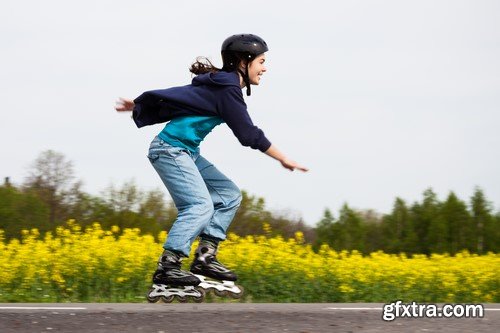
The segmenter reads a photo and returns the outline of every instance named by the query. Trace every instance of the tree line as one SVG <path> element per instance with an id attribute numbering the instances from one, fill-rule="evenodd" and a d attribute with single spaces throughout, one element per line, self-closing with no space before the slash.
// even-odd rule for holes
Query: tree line
<path id="1" fill-rule="evenodd" d="M 382 215 L 370 210 L 354 210 L 344 203 L 336 219 L 329 209 L 325 210 L 323 217 L 314 228 L 306 225 L 302 219 L 279 215 L 266 209 L 264 199 L 242 191 L 242 203 L 228 231 L 242 236 L 264 234 L 291 237 L 298 231 L 303 232 L 305 241 L 317 249 L 324 243 L 337 250 L 357 250 L 365 254 L 379 250 L 389 253 L 447 253 L 454 254 L 465 249 L 473 253 L 497 252 L 500 241 L 500 212 L 494 213 L 492 204 L 488 201 L 480 188 L 476 188 L 468 204 L 451 192 L 445 201 L 439 201 L 432 189 L 424 191 L 422 201 L 410 205 L 400 198 L 396 199 L 391 213 Z M 64 224 L 69 220 L 74 220 L 83 227 L 98 221 L 105 229 L 115 225 L 122 229 L 127 228 L 138 228 L 144 233 L 156 235 L 161 231 L 170 229 L 177 216 L 177 211 L 172 201 L 165 199 L 164 192 L 158 189 L 147 191 L 141 191 L 133 181 L 125 182 L 122 186 L 110 185 L 97 196 L 82 191 L 82 182 L 75 179 L 72 162 L 67 160 L 62 154 L 50 150 L 41 153 L 30 167 L 29 173 L 21 185 L 13 185 L 7 177 L 0 187 L 0 229 L 4 230 L 4 238 L 19 238 L 23 229 L 37 228 L 42 234 Z"/>
<path id="2" fill-rule="evenodd" d="M 455 193 L 450 192 L 444 201 L 440 201 L 430 187 L 425 191 L 421 202 L 416 202 L 410 205 L 400 198 L 396 198 L 391 213 L 381 216 L 371 211 L 355 211 L 346 204 L 341 208 L 338 218 L 334 218 L 330 210 L 326 210 L 322 219 L 317 225 L 316 230 L 317 238 L 315 242 L 315 248 L 324 243 L 337 250 L 347 249 L 351 250 L 355 249 L 365 254 L 382 249 L 386 253 L 428 254 L 435 253 L 447 253 L 452 255 L 463 250 L 467 250 L 472 253 L 482 254 L 489 251 L 497 253 L 500 245 L 500 213 L 494 214 L 492 204 L 488 201 L 480 188 L 476 188 L 469 204 L 459 199 Z"/>
<path id="3" fill-rule="evenodd" d="M 82 190 L 82 182 L 75 179 L 72 162 L 67 160 L 62 154 L 50 150 L 41 153 L 29 168 L 29 173 L 21 185 L 13 185 L 7 177 L 0 187 L 0 229 L 4 230 L 5 239 L 19 238 L 23 229 L 37 228 L 42 234 L 64 224 L 69 220 L 74 220 L 83 227 L 98 222 L 107 229 L 117 225 L 122 230 L 126 228 L 138 228 L 144 233 L 156 235 L 161 231 L 169 230 L 178 215 L 173 201 L 165 199 L 164 192 L 160 190 L 143 191 L 131 180 L 119 186 L 111 184 L 98 195 L 92 195 Z M 291 237 L 298 231 L 303 232 L 308 242 L 314 241 L 314 229 L 306 225 L 301 218 L 295 219 L 269 212 L 265 206 L 265 200 L 242 191 L 242 202 L 228 231 L 242 236 L 263 234 L 280 235 Z M 270 229 L 263 226 L 269 225 Z"/>

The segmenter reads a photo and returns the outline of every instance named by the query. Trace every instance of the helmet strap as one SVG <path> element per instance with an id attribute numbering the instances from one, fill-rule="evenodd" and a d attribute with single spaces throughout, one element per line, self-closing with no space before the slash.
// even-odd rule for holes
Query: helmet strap
<path id="1" fill-rule="evenodd" d="M 238 68 L 238 72 L 242 75 L 243 80 L 244 80 L 246 88 L 246 92 L 247 96 L 250 96 L 251 94 L 251 88 L 248 72 L 249 63 L 247 61 L 246 66 L 246 72 L 243 72 L 242 70 Z"/>
<path id="2" fill-rule="evenodd" d="M 251 86 L 249 78 L 248 70 L 249 64 L 249 63 L 247 60 L 246 67 L 246 74 L 244 79 L 246 80 L 246 92 L 247 96 L 250 96 L 251 94 Z"/>

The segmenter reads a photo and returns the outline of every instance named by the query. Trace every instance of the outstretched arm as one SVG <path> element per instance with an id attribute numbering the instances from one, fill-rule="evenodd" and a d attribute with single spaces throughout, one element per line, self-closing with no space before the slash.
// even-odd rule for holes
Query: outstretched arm
<path id="1" fill-rule="evenodd" d="M 120 97 L 118 101 L 116 101 L 115 110 L 119 112 L 122 112 L 133 111 L 134 105 L 135 105 L 133 100 L 131 100 L 123 98 Z"/>
<path id="2" fill-rule="evenodd" d="M 296 169 L 301 170 L 299 171 L 307 172 L 309 169 L 299 165 L 296 162 L 289 159 L 282 153 L 279 151 L 275 145 L 271 145 L 269 149 L 265 151 L 265 154 L 279 161 L 282 165 L 284 167 L 290 170 L 290 171 L 294 171 Z"/>

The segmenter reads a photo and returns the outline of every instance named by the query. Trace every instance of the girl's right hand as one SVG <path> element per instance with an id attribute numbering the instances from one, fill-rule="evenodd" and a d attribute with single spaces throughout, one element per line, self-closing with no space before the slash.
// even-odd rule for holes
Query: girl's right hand
<path id="1" fill-rule="evenodd" d="M 120 97 L 118 101 L 116 101 L 115 110 L 119 112 L 133 111 L 135 104 L 133 100 L 131 100 L 123 98 Z"/>
<path id="2" fill-rule="evenodd" d="M 285 159 L 281 161 L 282 166 L 290 170 L 290 171 L 294 171 L 295 169 L 305 172 L 309 171 L 309 169 L 300 165 L 294 161 L 287 159 Z"/>

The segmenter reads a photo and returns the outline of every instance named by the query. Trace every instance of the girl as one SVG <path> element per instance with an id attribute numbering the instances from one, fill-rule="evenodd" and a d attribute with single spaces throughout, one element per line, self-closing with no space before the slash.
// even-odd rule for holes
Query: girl
<path id="1" fill-rule="evenodd" d="M 266 42 L 258 36 L 250 34 L 238 34 L 228 38 L 223 42 L 221 51 L 223 63 L 222 69 L 214 67 L 208 60 L 201 62 L 199 58 L 189 70 L 196 75 L 189 85 L 145 92 L 133 101 L 121 98 L 117 103 L 116 111 L 133 111 L 133 119 L 138 127 L 169 121 L 165 127 L 151 142 L 148 158 L 167 188 L 178 210 L 178 215 L 163 246 L 164 251 L 159 260 L 157 269 L 153 275 L 153 287 L 147 299 L 155 302 L 161 295 L 167 302 L 172 300 L 175 294 L 182 301 L 187 300 L 186 296 L 194 296 L 196 301 L 204 300 L 196 285 L 204 289 L 214 288 L 219 295 L 229 291 L 235 297 L 241 296 L 242 290 L 233 284 L 237 278 L 236 274 L 217 261 L 216 256 L 219 242 L 225 240 L 227 230 L 241 202 L 241 194 L 238 187 L 200 154 L 199 144 L 214 127 L 226 122 L 242 145 L 257 149 L 280 162 L 282 166 L 292 171 L 296 169 L 305 172 L 309 170 L 289 159 L 268 140 L 261 129 L 253 124 L 242 95 L 242 88 L 246 88 L 247 96 L 251 95 L 251 85 L 258 85 L 262 75 L 266 72 L 265 53 L 268 49 Z M 198 235 L 201 239 L 189 272 L 181 270 L 181 260 L 189 256 L 191 246 Z M 222 283 L 206 279 L 206 277 L 223 281 Z M 183 285 L 184 289 L 171 287 Z"/>

